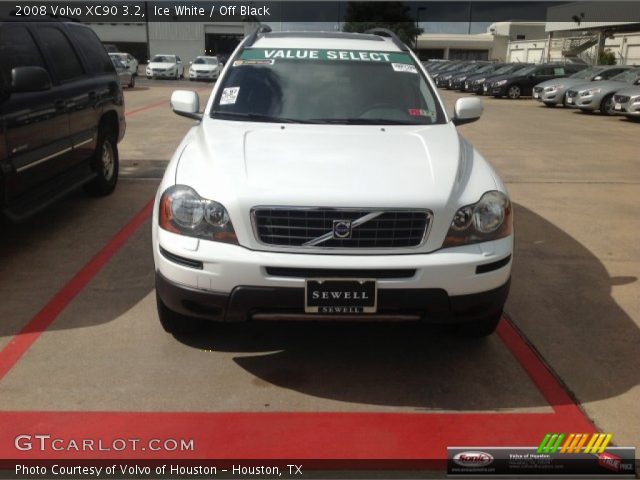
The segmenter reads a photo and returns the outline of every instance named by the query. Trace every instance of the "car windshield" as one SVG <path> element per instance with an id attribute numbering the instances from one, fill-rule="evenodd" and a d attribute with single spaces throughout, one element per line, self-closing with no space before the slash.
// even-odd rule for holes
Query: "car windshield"
<path id="1" fill-rule="evenodd" d="M 640 76 L 640 70 L 628 70 L 612 77 L 610 80 L 623 82 L 628 83 L 632 83 L 636 81 Z"/>
<path id="2" fill-rule="evenodd" d="M 476 73 L 484 73 L 492 71 L 496 69 L 496 66 L 494 65 L 486 65 L 476 70 Z"/>
<path id="3" fill-rule="evenodd" d="M 445 117 L 433 92 L 410 55 L 402 52 L 339 50 L 285 49 L 268 49 L 250 48 L 243 51 L 233 64 L 217 92 L 211 112 L 212 117 L 232 120 L 283 121 L 306 123 L 382 124 L 403 124 L 407 125 L 444 123 Z"/>
<path id="4" fill-rule="evenodd" d="M 214 65 L 218 64 L 218 62 L 217 58 L 207 57 L 199 57 L 195 59 L 193 63 L 196 64 L 205 64 Z"/>
<path id="5" fill-rule="evenodd" d="M 534 71 L 536 67 L 535 66 L 532 66 L 518 70 L 517 71 L 512 73 L 517 73 L 517 75 L 522 76 L 528 75 Z"/>
<path id="6" fill-rule="evenodd" d="M 175 63 L 175 57 L 173 56 L 169 56 L 157 55 L 152 58 L 151 62 L 162 63 Z"/>

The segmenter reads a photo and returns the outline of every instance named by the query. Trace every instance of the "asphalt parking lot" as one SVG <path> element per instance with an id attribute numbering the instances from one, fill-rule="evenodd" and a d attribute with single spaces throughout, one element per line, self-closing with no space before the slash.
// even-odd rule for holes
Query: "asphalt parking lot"
<path id="1" fill-rule="evenodd" d="M 182 81 L 140 81 L 135 89 L 125 91 L 128 128 L 120 147 L 121 181 L 113 196 L 94 200 L 79 191 L 23 225 L 2 224 L 0 246 L 0 423 L 7 426 L 6 435 L 43 426 L 60 434 L 75 432 L 99 437 L 169 435 L 196 439 L 196 450 L 182 456 L 238 458 L 250 454 L 257 457 L 413 458 L 442 456 L 446 445 L 536 445 L 547 431 L 613 433 L 613 444 L 640 447 L 640 355 L 640 290 L 637 276 L 640 269 L 640 215 L 639 125 L 623 118 L 589 115 L 563 108 L 550 109 L 530 100 L 486 99 L 482 120 L 459 128 L 502 174 L 515 205 L 516 248 L 511 292 L 505 317 L 496 335 L 482 341 L 456 339 L 437 329 L 405 325 L 330 325 L 287 324 L 214 327 L 204 336 L 174 338 L 164 333 L 156 317 L 149 204 L 166 163 L 193 121 L 173 115 L 167 104 L 173 88 L 198 89 L 203 104 L 212 85 Z M 450 108 L 459 94 L 443 92 Z"/>

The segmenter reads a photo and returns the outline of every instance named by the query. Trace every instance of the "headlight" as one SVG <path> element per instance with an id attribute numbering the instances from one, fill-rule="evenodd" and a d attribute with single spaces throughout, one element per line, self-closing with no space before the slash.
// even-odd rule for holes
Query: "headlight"
<path id="1" fill-rule="evenodd" d="M 465 76 L 461 76 L 463 77 L 459 77 L 458 80 L 458 81 L 462 81 L 466 80 L 467 77 Z"/>
<path id="2" fill-rule="evenodd" d="M 237 238 L 228 214 L 224 206 L 217 202 L 200 197 L 196 191 L 190 187 L 183 185 L 175 185 L 167 189 L 162 195 L 159 206 L 159 226 L 165 230 L 183 235 L 227 243 L 238 244 Z"/>
<path id="3" fill-rule="evenodd" d="M 512 209 L 509 199 L 504 193 L 495 190 L 484 193 L 477 203 L 461 207 L 455 214 L 444 242 L 443 248 L 476 243 L 499 239 L 508 236 L 512 233 Z"/>
<path id="4" fill-rule="evenodd" d="M 485 78 L 479 78 L 474 81 L 475 84 L 479 84 L 485 81 L 487 79 Z"/>
<path id="5" fill-rule="evenodd" d="M 599 88 L 593 88 L 595 89 L 591 89 L 583 91 L 580 92 L 580 96 L 591 96 L 601 92 L 601 89 Z"/>
<path id="6" fill-rule="evenodd" d="M 508 80 L 504 79 L 506 80 L 501 80 L 496 82 L 495 81 L 493 85 L 496 86 L 501 86 L 506 84 Z"/>
<path id="7" fill-rule="evenodd" d="M 554 84 L 556 85 L 551 85 L 544 88 L 544 91 L 547 92 L 549 92 L 557 89 L 562 85 Z"/>

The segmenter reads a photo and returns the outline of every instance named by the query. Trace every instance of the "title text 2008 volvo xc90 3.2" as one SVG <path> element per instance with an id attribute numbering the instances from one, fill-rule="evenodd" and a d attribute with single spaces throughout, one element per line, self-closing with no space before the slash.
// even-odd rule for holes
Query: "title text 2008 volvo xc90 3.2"
<path id="1" fill-rule="evenodd" d="M 194 331 L 206 320 L 231 322 L 265 320 L 410 320 L 449 324 L 456 333 L 472 336 L 489 335 L 497 326 L 509 288 L 513 242 L 512 208 L 504 185 L 488 162 L 456 131 L 456 125 L 477 120 L 483 110 L 479 98 L 459 98 L 451 117 L 419 61 L 393 33 L 379 29 L 363 34 L 331 33 L 272 33 L 262 26 L 240 43 L 218 80 L 201 115 L 197 93 L 176 90 L 171 101 L 174 112 L 200 121 L 186 135 L 171 160 L 156 196 L 153 221 L 153 244 L 158 312 L 163 327 L 171 333 Z"/>

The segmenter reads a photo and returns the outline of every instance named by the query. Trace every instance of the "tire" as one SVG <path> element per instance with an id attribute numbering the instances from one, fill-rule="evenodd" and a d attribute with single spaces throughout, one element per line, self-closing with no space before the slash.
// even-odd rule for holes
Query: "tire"
<path id="1" fill-rule="evenodd" d="M 146 77 L 149 81 L 150 79 L 151 81 L 152 77 L 147 75 Z"/>
<path id="2" fill-rule="evenodd" d="M 97 146 L 90 164 L 98 176 L 85 186 L 85 190 L 90 194 L 94 196 L 105 196 L 113 192 L 117 184 L 119 168 L 119 158 L 117 146 L 117 136 L 115 132 L 104 125 L 101 125 L 98 134 Z"/>
<path id="3" fill-rule="evenodd" d="M 129 83 L 128 88 L 134 88 L 135 86 L 135 77 L 133 74 Z"/>
<path id="4" fill-rule="evenodd" d="M 509 86 L 507 90 L 507 97 L 510 99 L 515 100 L 520 98 L 522 94 L 522 92 L 521 88 L 518 84 L 514 84 L 514 85 Z"/>
<path id="5" fill-rule="evenodd" d="M 615 114 L 614 107 L 613 94 L 609 94 L 602 101 L 599 108 L 601 114 L 607 116 L 614 116 Z"/>
<path id="6" fill-rule="evenodd" d="M 158 316 L 164 331 L 173 335 L 190 334 L 200 332 L 204 327 L 204 322 L 199 319 L 182 315 L 168 308 L 161 299 L 156 291 L 156 299 Z"/>
<path id="7" fill-rule="evenodd" d="M 454 324 L 450 328 L 450 332 L 456 336 L 468 338 L 484 338 L 494 333 L 502 317 L 502 309 L 477 320 Z"/>

